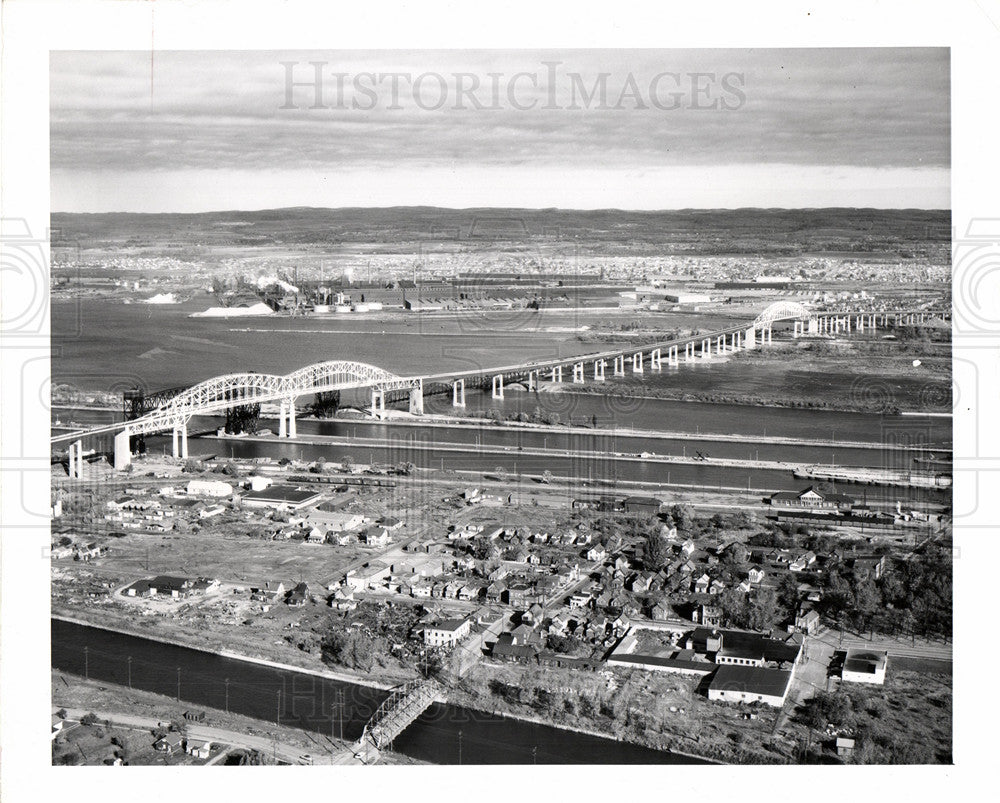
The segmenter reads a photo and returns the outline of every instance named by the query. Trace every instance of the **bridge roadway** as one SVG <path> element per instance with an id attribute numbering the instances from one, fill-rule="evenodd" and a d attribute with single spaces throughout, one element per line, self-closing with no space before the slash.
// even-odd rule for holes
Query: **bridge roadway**
<path id="1" fill-rule="evenodd" d="M 534 390 L 548 371 L 551 382 L 560 384 L 568 367 L 571 382 L 605 381 L 609 360 L 613 377 L 642 373 L 680 365 L 682 348 L 686 362 L 771 344 L 773 323 L 792 323 L 792 336 L 872 330 L 891 321 L 901 324 L 921 324 L 926 317 L 948 317 L 948 313 L 923 310 L 904 312 L 815 312 L 795 302 L 785 301 L 770 305 L 753 321 L 709 332 L 635 346 L 616 347 L 597 352 L 512 365 L 417 376 L 399 377 L 373 365 L 339 360 L 307 366 L 284 376 L 250 373 L 239 373 L 216 377 L 175 393 L 171 390 L 155 409 L 123 422 L 51 436 L 51 444 L 69 442 L 69 477 L 80 478 L 83 472 L 83 438 L 115 433 L 115 469 L 125 469 L 131 460 L 130 437 L 172 429 L 174 457 L 187 458 L 188 422 L 192 416 L 214 414 L 237 406 L 279 402 L 279 437 L 296 438 L 296 399 L 301 396 L 342 390 L 370 388 L 372 418 L 383 417 L 387 400 L 409 397 L 410 412 L 421 416 L 425 393 L 447 393 L 450 385 L 454 407 L 465 407 L 465 385 L 490 388 L 493 398 L 504 399 L 504 384 L 521 383 Z"/>

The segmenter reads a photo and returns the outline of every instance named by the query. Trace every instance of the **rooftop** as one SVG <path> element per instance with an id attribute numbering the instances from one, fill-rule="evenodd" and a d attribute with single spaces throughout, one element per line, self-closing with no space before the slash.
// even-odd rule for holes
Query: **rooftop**
<path id="1" fill-rule="evenodd" d="M 786 694 L 792 675 L 790 671 L 766 668 L 729 665 L 721 665 L 709 683 L 709 690 L 728 691 L 736 691 L 754 694 L 782 697 Z"/>

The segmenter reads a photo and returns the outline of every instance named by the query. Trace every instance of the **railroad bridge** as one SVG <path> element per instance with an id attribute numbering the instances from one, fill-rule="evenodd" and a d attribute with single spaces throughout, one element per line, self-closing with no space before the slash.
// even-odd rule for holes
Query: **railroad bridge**
<path id="1" fill-rule="evenodd" d="M 387 404 L 408 399 L 411 414 L 422 415 L 425 395 L 451 394 L 453 407 L 464 408 L 468 387 L 487 389 L 494 399 L 503 400 L 506 387 L 516 383 L 531 391 L 544 381 L 581 383 L 605 380 L 608 374 L 618 377 L 677 367 L 681 361 L 690 362 L 771 344 L 773 324 L 792 321 L 792 335 L 862 332 L 890 324 L 917 325 L 929 317 L 948 318 L 951 313 L 923 310 L 904 312 L 816 312 L 796 302 L 785 301 L 771 305 L 752 321 L 715 331 L 638 346 L 619 346 L 602 352 L 490 368 L 419 376 L 398 376 L 374 365 L 348 360 L 336 360 L 310 365 L 283 376 L 248 372 L 219 376 L 188 388 L 176 388 L 149 395 L 133 392 L 125 395 L 125 422 L 52 437 L 52 443 L 70 442 L 69 477 L 78 479 L 82 472 L 82 439 L 87 436 L 115 432 L 114 463 L 116 470 L 127 467 L 137 440 L 150 433 L 172 431 L 174 457 L 187 458 L 188 423 L 194 415 L 209 415 L 249 407 L 257 410 L 262 403 L 278 403 L 279 437 L 296 438 L 296 399 L 308 395 L 334 394 L 344 390 L 369 389 L 371 393 L 371 416 L 383 418 Z"/>

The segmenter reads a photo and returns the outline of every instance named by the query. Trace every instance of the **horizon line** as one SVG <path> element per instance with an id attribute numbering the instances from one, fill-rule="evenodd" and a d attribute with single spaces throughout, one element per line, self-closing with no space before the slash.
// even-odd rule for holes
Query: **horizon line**
<path id="1" fill-rule="evenodd" d="M 537 212 L 573 212 L 578 213 L 599 212 L 654 213 L 681 212 L 728 212 L 755 211 L 776 212 L 849 210 L 856 211 L 901 212 L 952 212 L 951 207 L 901 207 L 845 206 L 761 207 L 752 206 L 724 207 L 627 208 L 612 207 L 575 208 L 571 207 L 487 206 L 453 207 L 436 205 L 404 205 L 338 206 L 334 207 L 302 205 L 248 209 L 237 208 L 196 211 L 167 211 L 151 212 L 122 210 L 95 211 L 50 210 L 50 215 L 139 215 L 144 216 L 167 215 L 204 215 L 238 213 L 246 214 L 300 210 L 317 211 L 390 210 L 442 210 L 452 212 L 467 212 L 483 210 L 526 211 Z"/>

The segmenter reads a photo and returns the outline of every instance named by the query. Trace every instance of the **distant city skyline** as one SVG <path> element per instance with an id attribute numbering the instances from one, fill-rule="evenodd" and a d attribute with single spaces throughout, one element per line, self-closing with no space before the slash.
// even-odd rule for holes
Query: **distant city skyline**
<path id="1" fill-rule="evenodd" d="M 293 207 L 437 206 L 647 210 L 760 207 L 857 207 L 950 209 L 950 52 L 945 48 L 901 49 L 228 52 L 54 52 L 51 56 L 51 203 L 54 212 L 193 212 Z"/>

